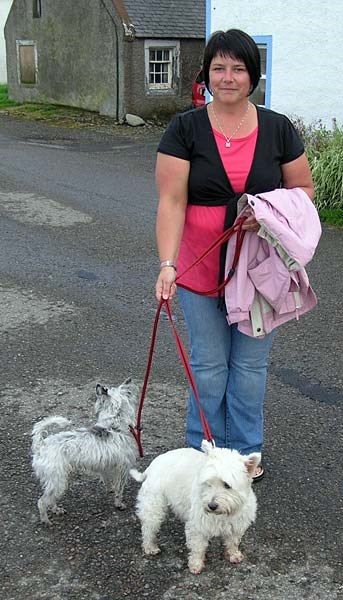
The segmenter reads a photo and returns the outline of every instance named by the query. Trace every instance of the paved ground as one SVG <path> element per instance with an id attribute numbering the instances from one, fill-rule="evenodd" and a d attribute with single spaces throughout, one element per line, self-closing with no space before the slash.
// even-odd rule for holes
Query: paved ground
<path id="1" fill-rule="evenodd" d="M 273 350 L 266 402 L 266 430 L 265 459 L 268 475 L 256 488 L 259 507 L 256 524 L 248 530 L 242 544 L 247 560 L 236 569 L 225 563 L 220 542 L 214 541 L 209 549 L 206 569 L 198 578 L 189 574 L 182 525 L 170 518 L 161 531 L 162 555 L 148 560 L 141 555 L 139 525 L 133 511 L 138 484 L 131 481 L 126 491 L 127 511 L 115 512 L 111 496 L 95 481 L 76 480 L 62 501 L 67 513 L 48 530 L 39 524 L 37 513 L 38 486 L 31 473 L 29 432 L 34 421 L 45 414 L 62 414 L 84 424 L 90 422 L 95 382 L 116 384 L 130 374 L 142 383 L 155 307 L 153 289 L 156 267 L 154 240 L 155 196 L 153 170 L 157 133 L 142 130 L 133 136 L 126 130 L 115 132 L 80 131 L 20 122 L 0 116 L 0 277 L 1 387 L 0 404 L 2 533 L 0 537 L 1 567 L 0 597 L 4 600 L 108 600 L 143 598 L 154 600 L 337 600 L 342 597 L 341 495 L 342 469 L 342 281 L 343 233 L 339 230 L 326 227 L 317 254 L 308 271 L 319 300 L 319 307 L 299 322 L 282 327 Z M 166 320 L 160 323 L 158 345 L 144 412 L 144 458 L 137 463 L 142 468 L 159 452 L 182 446 L 187 388 Z M 176 304 L 176 323 L 184 335 L 184 324 Z"/>

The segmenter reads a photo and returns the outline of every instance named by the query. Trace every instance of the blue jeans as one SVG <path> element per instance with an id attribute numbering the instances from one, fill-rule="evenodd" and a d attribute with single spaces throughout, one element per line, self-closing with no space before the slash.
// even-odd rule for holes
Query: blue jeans
<path id="1" fill-rule="evenodd" d="M 263 435 L 263 402 L 265 393 L 268 359 L 275 332 L 260 338 L 254 338 L 239 332 L 236 324 L 229 327 L 224 310 L 217 309 L 217 298 L 201 296 L 178 287 L 178 295 L 186 323 L 191 346 L 190 363 L 195 379 L 201 403 L 216 445 L 238 450 L 243 454 L 262 451 Z M 188 446 L 199 449 L 204 436 L 201 424 L 197 402 L 191 390 L 189 401 L 186 428 L 186 439 Z"/>

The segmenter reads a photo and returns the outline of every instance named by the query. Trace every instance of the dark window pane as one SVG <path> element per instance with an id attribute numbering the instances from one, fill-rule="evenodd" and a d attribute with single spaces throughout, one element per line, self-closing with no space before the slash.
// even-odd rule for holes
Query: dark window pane
<path id="1" fill-rule="evenodd" d="M 261 63 L 261 70 L 262 74 L 266 75 L 266 63 L 267 53 L 267 49 L 266 45 L 258 45 L 259 53 L 260 51 Z"/>
<path id="2" fill-rule="evenodd" d="M 41 0 L 32 0 L 33 2 L 33 18 L 40 18 L 41 16 Z"/>
<path id="3" fill-rule="evenodd" d="M 264 106 L 265 104 L 265 95 L 266 81 L 265 79 L 261 79 L 258 86 L 254 92 L 250 97 L 251 101 L 256 104 Z"/>
<path id="4" fill-rule="evenodd" d="M 204 75 L 202 69 L 196 78 L 196 82 L 199 83 L 203 83 L 204 81 Z"/>

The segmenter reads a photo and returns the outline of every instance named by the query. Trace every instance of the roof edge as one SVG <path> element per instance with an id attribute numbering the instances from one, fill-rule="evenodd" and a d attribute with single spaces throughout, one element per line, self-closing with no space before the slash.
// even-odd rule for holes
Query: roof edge
<path id="1" fill-rule="evenodd" d="M 124 29 L 124 33 L 125 37 L 132 39 L 134 38 L 136 33 L 135 28 L 132 22 L 124 4 L 123 0 L 112 0 L 113 5 L 117 13 L 121 20 Z"/>

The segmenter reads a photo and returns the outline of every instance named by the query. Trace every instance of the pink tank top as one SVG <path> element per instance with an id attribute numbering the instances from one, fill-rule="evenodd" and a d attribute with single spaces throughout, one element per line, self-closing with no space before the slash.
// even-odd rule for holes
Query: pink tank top
<path id="1" fill-rule="evenodd" d="M 178 270 L 178 276 L 200 255 L 215 241 L 223 231 L 226 210 L 226 206 L 209 206 L 187 205 L 185 223 L 177 264 Z M 219 132 L 213 129 L 216 142 L 223 165 L 235 193 L 245 189 L 247 178 L 251 168 L 257 139 L 258 127 L 251 134 L 243 138 L 232 139 L 230 149 L 225 146 L 226 138 Z M 185 276 L 180 278 L 180 283 L 188 286 L 197 291 L 204 291 L 212 289 L 218 285 L 220 247 L 213 252 L 197 266 L 192 268 Z"/>

